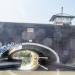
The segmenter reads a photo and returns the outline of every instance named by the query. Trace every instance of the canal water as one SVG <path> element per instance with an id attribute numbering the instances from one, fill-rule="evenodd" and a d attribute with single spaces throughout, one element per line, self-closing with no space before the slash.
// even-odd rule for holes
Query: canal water
<path id="1" fill-rule="evenodd" d="M 0 75 L 75 75 L 75 72 L 73 71 L 31 71 L 33 72 L 27 71 L 28 72 L 24 71 L 13 71 L 10 70 L 6 71 L 0 71 Z"/>
<path id="2" fill-rule="evenodd" d="M 0 75 L 75 75 L 75 72 L 73 71 L 31 71 L 33 72 L 27 71 L 28 72 L 24 71 L 13 71 L 10 70 L 6 71 L 0 71 Z"/>

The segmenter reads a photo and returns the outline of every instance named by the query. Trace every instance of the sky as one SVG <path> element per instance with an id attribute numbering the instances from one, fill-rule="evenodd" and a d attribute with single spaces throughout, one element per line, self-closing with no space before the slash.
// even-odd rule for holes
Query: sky
<path id="1" fill-rule="evenodd" d="M 49 23 L 49 20 L 51 17 L 53 15 L 61 12 L 61 8 L 63 5 L 64 9 L 64 13 L 71 14 L 69 15 L 74 15 L 75 17 L 75 0 L 0 0 L 0 21 L 12 22 L 16 22 L 31 23 Z M 75 24 L 75 20 L 73 20 L 73 24 Z"/>

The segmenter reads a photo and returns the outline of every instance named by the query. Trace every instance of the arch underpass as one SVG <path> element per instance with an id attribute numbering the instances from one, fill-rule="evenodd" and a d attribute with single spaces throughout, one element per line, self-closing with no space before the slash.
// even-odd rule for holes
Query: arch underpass
<path id="1" fill-rule="evenodd" d="M 41 67 L 45 69 L 48 70 L 46 67 L 47 65 L 51 65 L 52 63 L 56 63 L 57 64 L 60 63 L 60 59 L 58 55 L 59 54 L 49 47 L 46 46 L 38 43 L 29 43 L 29 42 L 28 43 L 23 43 L 16 46 L 12 50 L 9 51 L 9 58 L 12 58 L 13 59 L 13 56 L 12 55 L 14 55 L 15 53 L 17 53 L 17 52 L 25 53 L 21 51 L 30 51 L 33 55 L 31 55 L 32 57 L 31 57 L 35 61 L 35 60 L 39 62 L 36 62 L 36 65 L 38 63 Z M 22 58 L 23 62 L 25 62 L 23 56 L 22 57 L 23 59 Z M 37 57 L 37 54 L 38 54 L 38 57 Z M 34 57 L 33 55 L 35 55 Z M 31 62 L 33 62 L 32 60 Z M 25 55 L 23 54 L 23 55 Z M 39 58 L 37 59 L 37 58 Z M 18 57 L 18 56 L 17 56 Z M 26 58 L 25 58 L 26 59 Z M 28 70 L 28 69 L 27 69 Z"/>

